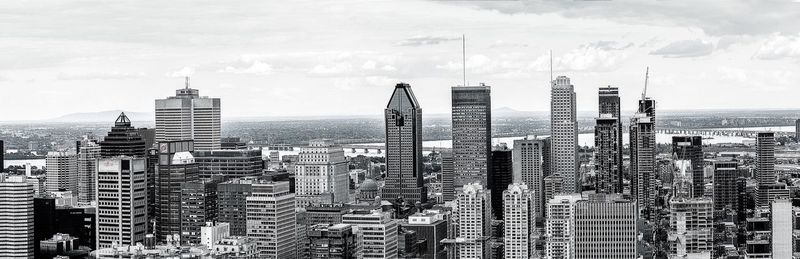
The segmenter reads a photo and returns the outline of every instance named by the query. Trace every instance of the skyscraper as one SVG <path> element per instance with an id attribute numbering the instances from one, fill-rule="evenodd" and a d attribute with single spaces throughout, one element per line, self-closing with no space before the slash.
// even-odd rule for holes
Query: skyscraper
<path id="1" fill-rule="evenodd" d="M 77 196 L 78 187 L 77 166 L 77 158 L 76 153 L 70 152 L 59 151 L 57 152 L 48 152 L 46 159 L 47 177 L 46 187 L 48 192 L 67 191 L 72 192 L 73 196 Z"/>
<path id="2" fill-rule="evenodd" d="M 443 199 L 445 201 L 450 201 L 454 200 L 456 195 L 454 183 L 453 160 L 453 154 L 450 150 L 445 150 L 441 152 L 441 172 Z"/>
<path id="3" fill-rule="evenodd" d="M 195 245 L 200 243 L 201 228 L 206 225 L 206 222 L 216 222 L 217 218 L 217 193 L 218 179 L 208 179 L 204 180 L 197 180 L 181 184 L 181 244 Z"/>
<path id="4" fill-rule="evenodd" d="M 4 175 L 0 175 L 0 216 L 0 248 L 0 258 L 34 258 L 34 191 L 33 186 L 27 183 L 23 177 L 9 178 Z"/>
<path id="5" fill-rule="evenodd" d="M 457 198 L 458 230 L 457 240 L 462 239 L 468 242 L 460 242 L 457 244 L 458 250 L 458 258 L 489 258 L 490 253 L 489 238 L 491 235 L 491 203 L 490 192 L 478 183 L 464 185 Z"/>
<path id="6" fill-rule="evenodd" d="M 512 150 L 510 149 L 504 143 L 494 147 L 491 154 L 492 161 L 490 171 L 492 177 L 488 178 L 488 182 L 491 193 L 492 212 L 497 220 L 504 220 L 503 201 L 503 193 L 508 186 L 512 183 L 513 179 L 512 175 L 513 171 L 513 163 Z"/>
<path id="7" fill-rule="evenodd" d="M 704 197 L 704 167 L 703 162 L 704 160 L 702 146 L 702 136 L 672 136 L 672 152 L 676 155 L 677 159 L 691 161 L 692 171 L 692 197 Z"/>
<path id="8" fill-rule="evenodd" d="M 800 142 L 800 119 L 797 119 L 795 123 L 796 123 L 795 128 L 795 140 L 796 142 Z M 2 142 L 1 140 L 0 142 Z"/>
<path id="9" fill-rule="evenodd" d="M 199 169 L 191 153 L 193 150 L 193 143 L 190 139 L 189 141 L 170 141 L 158 143 L 158 152 L 159 162 L 156 166 L 157 181 L 156 194 L 157 199 L 156 208 L 156 232 L 158 239 L 162 241 L 166 240 L 169 236 L 176 237 L 180 237 L 181 215 L 181 184 L 199 179 Z"/>
<path id="10" fill-rule="evenodd" d="M 100 152 L 102 157 L 127 156 L 145 156 L 147 148 L 146 143 L 136 128 L 132 127 L 131 122 L 127 116 L 121 112 L 110 131 L 100 144 Z"/>
<path id="11" fill-rule="evenodd" d="M 97 201 L 98 205 L 96 235 L 98 248 L 109 248 L 115 245 L 135 245 L 143 242 L 147 232 L 146 175 L 146 162 L 144 158 L 138 158 L 123 156 L 111 158 L 103 158 L 98 161 L 97 180 Z"/>
<path id="12" fill-rule="evenodd" d="M 670 257 L 685 258 L 710 258 L 713 246 L 713 204 L 710 199 L 703 197 L 693 197 L 693 169 L 691 160 L 687 159 L 679 159 L 676 157 L 673 162 L 674 176 L 672 196 L 669 201 L 669 212 L 670 228 L 668 234 L 668 240 L 670 247 Z"/>
<path id="13" fill-rule="evenodd" d="M 310 227 L 308 237 L 310 245 L 309 253 L 307 258 L 335 258 L 340 259 L 351 258 L 355 258 L 357 241 L 351 225 L 345 224 L 318 224 Z"/>
<path id="14" fill-rule="evenodd" d="M 513 154 L 513 172 L 514 178 L 513 182 L 517 183 L 521 182 L 525 184 L 531 192 L 533 213 L 531 219 L 535 217 L 544 217 L 545 206 L 543 160 L 545 156 L 543 152 L 544 144 L 543 140 L 526 138 L 522 140 L 515 140 L 512 152 Z"/>
<path id="15" fill-rule="evenodd" d="M 377 258 L 394 259 L 398 258 L 398 248 L 399 244 L 398 235 L 398 222 L 390 217 L 390 213 L 381 212 L 377 211 L 356 211 L 342 216 L 342 223 L 351 225 L 357 236 L 358 243 L 357 244 L 356 258 Z"/>
<path id="16" fill-rule="evenodd" d="M 217 218 L 219 222 L 225 222 L 230 224 L 230 234 L 236 236 L 243 236 L 247 235 L 247 227 L 246 210 L 247 206 L 246 199 L 252 193 L 252 184 L 258 181 L 255 177 L 245 177 L 231 180 L 218 184 L 217 189 Z"/>
<path id="17" fill-rule="evenodd" d="M 256 246 L 255 248 L 258 258 L 269 258 L 273 259 L 296 258 L 295 240 L 296 226 L 294 208 L 295 210 L 295 195 L 289 192 L 289 182 L 276 182 L 260 181 L 253 184 L 251 194 L 246 198 L 247 204 L 247 236 L 255 240 Z"/>
<path id="18" fill-rule="evenodd" d="M 756 145 L 756 179 L 759 185 L 771 184 L 776 182 L 775 167 L 775 140 L 773 132 L 760 132 L 757 134 Z"/>
<path id="19" fill-rule="evenodd" d="M 491 88 L 482 84 L 478 86 L 452 86 L 452 138 L 455 185 L 456 192 L 466 184 L 477 182 L 487 187 L 491 164 Z"/>
<path id="20" fill-rule="evenodd" d="M 190 88 L 187 76 L 185 88 L 176 90 L 176 95 L 163 99 L 159 99 L 155 100 L 155 106 L 156 142 L 183 140 L 195 140 L 197 150 L 213 150 L 221 148 L 220 139 L 221 115 L 219 98 L 211 98 L 199 95 L 199 90 Z"/>
<path id="21" fill-rule="evenodd" d="M 418 258 L 431 259 L 445 259 L 447 254 L 446 250 L 442 242 L 447 236 L 448 222 L 445 218 L 444 214 L 433 212 L 423 212 L 409 216 L 407 221 L 401 221 L 401 228 L 416 232 L 419 240 L 425 242 L 419 251 Z"/>
<path id="22" fill-rule="evenodd" d="M 643 218 L 648 219 L 653 208 L 655 200 L 655 191 L 654 186 L 655 176 L 655 155 L 656 149 L 654 121 L 646 113 L 638 112 L 631 118 L 630 133 L 630 147 L 631 189 L 632 195 L 637 201 L 638 208 Z"/>
<path id="23" fill-rule="evenodd" d="M 413 93 L 409 84 L 403 83 L 398 83 L 395 88 L 385 111 L 386 149 L 386 161 L 387 167 L 385 184 L 382 199 L 392 202 L 399 197 L 412 204 L 418 201 L 423 203 L 427 201 L 427 190 L 423 182 L 422 147 L 422 110 Z"/>
<path id="24" fill-rule="evenodd" d="M 81 140 L 81 145 L 77 156 L 78 184 L 78 202 L 80 203 L 87 204 L 95 200 L 96 196 L 96 187 L 95 189 L 97 159 L 100 158 L 100 153 L 101 149 L 94 139 L 88 139 Z"/>
<path id="25" fill-rule="evenodd" d="M 298 156 L 298 161 L 295 167 L 297 206 L 304 207 L 314 204 L 318 204 L 322 201 L 321 196 L 325 195 L 332 196 L 333 202 L 340 203 L 348 202 L 349 182 L 349 168 L 345 159 L 343 150 L 340 146 L 336 146 L 332 140 L 318 139 L 320 140 L 311 140 L 308 147 L 302 147 Z"/>
<path id="26" fill-rule="evenodd" d="M 196 150 L 192 153 L 198 165 L 201 179 L 210 179 L 215 176 L 219 176 L 232 179 L 241 177 L 252 176 L 257 176 L 261 175 L 264 168 L 264 164 L 262 158 L 262 150 L 258 149 L 235 149 L 231 150 Z"/>
<path id="27" fill-rule="evenodd" d="M 547 240 L 545 247 L 545 254 L 546 258 L 574 258 L 575 254 L 575 205 L 581 198 L 580 194 L 573 194 L 569 195 L 556 195 L 547 202 L 547 220 L 545 224 L 545 233 Z"/>
<path id="28" fill-rule="evenodd" d="M 552 141 L 551 152 L 552 174 L 560 176 L 563 182 L 559 193 L 573 193 L 580 192 L 580 177 L 578 168 L 577 137 L 576 97 L 574 87 L 570 82 L 569 78 L 565 76 L 559 76 L 552 82 L 551 95 L 551 137 Z"/>
<path id="29" fill-rule="evenodd" d="M 795 224 L 792 204 L 789 199 L 779 199 L 772 202 L 770 207 L 771 223 L 771 232 L 772 258 L 792 258 L 793 252 L 795 249 L 795 244 L 793 235 L 793 231 Z"/>
<path id="30" fill-rule="evenodd" d="M 737 186 L 738 172 L 737 168 L 738 164 L 736 160 L 719 158 L 713 162 L 714 167 L 713 180 L 713 194 L 714 210 L 719 211 L 727 208 L 737 212 L 738 207 Z"/>
<path id="31" fill-rule="evenodd" d="M 622 153 L 623 149 L 622 142 L 622 127 L 620 105 L 619 91 L 617 87 L 608 86 L 599 88 L 599 115 L 596 120 L 595 135 L 595 149 L 596 192 L 600 193 L 622 193 Z"/>
<path id="32" fill-rule="evenodd" d="M 4 158 L 5 152 L 4 141 L 2 140 L 0 140 L 0 173 L 2 173 L 5 169 Z"/>
<path id="33" fill-rule="evenodd" d="M 531 238 L 534 222 L 533 218 L 535 213 L 532 200 L 533 196 L 527 185 L 523 183 L 515 183 L 507 186 L 509 187 L 502 193 L 503 209 L 506 216 L 504 220 L 504 237 L 503 241 L 505 253 L 505 258 L 528 258 L 532 253 L 533 247 Z"/>
<path id="34" fill-rule="evenodd" d="M 635 203 L 621 199 L 616 195 L 605 195 L 601 194 L 593 199 L 578 201 L 575 207 L 575 259 L 598 259 L 603 258 L 612 259 L 638 258 L 637 249 L 637 240 L 638 234 L 636 222 L 637 214 Z"/>

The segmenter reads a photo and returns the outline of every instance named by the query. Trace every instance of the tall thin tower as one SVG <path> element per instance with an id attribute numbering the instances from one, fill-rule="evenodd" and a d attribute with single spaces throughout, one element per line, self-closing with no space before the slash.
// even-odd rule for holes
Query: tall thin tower
<path id="1" fill-rule="evenodd" d="M 220 99 L 216 98 L 200 97 L 199 90 L 190 88 L 187 76 L 185 88 L 176 90 L 176 95 L 163 99 L 156 99 L 155 104 L 156 142 L 184 140 L 194 140 L 196 150 L 212 150 L 221 148 L 220 136 L 221 124 L 221 118 Z"/>
<path id="2" fill-rule="evenodd" d="M 622 129 L 620 113 L 620 101 L 618 88 L 609 86 L 599 88 L 599 116 L 596 120 L 595 133 L 595 169 L 597 175 L 596 186 L 597 193 L 622 193 Z"/>
<path id="3" fill-rule="evenodd" d="M 482 84 L 478 86 L 452 86 L 452 129 L 453 161 L 455 180 L 455 189 L 458 190 L 467 184 L 477 182 L 487 187 L 491 164 L 491 87 Z"/>
<path id="4" fill-rule="evenodd" d="M 422 110 L 413 93 L 409 84 L 403 83 L 398 83 L 395 88 L 385 111 L 386 149 L 387 174 L 382 199 L 392 202 L 398 198 L 402 198 L 411 204 L 419 201 L 423 203 L 427 201 L 427 191 L 423 183 L 422 144 Z"/>
<path id="5" fill-rule="evenodd" d="M 636 114 L 631 118 L 630 131 L 631 182 L 631 191 L 632 195 L 637 201 L 638 210 L 643 214 L 644 218 L 649 218 L 650 212 L 654 205 L 655 197 L 654 183 L 655 177 L 655 153 L 656 149 L 655 128 L 655 100 L 646 97 L 647 83 L 649 75 L 649 67 L 646 74 L 645 89 L 639 102 L 639 108 Z"/>
<path id="6" fill-rule="evenodd" d="M 559 76 L 552 82 L 551 95 L 551 135 L 552 141 L 551 152 L 552 174 L 558 176 L 562 179 L 561 190 L 557 190 L 558 193 L 573 193 L 580 192 L 580 176 L 578 168 L 577 141 L 576 95 L 569 78 L 565 76 Z"/>

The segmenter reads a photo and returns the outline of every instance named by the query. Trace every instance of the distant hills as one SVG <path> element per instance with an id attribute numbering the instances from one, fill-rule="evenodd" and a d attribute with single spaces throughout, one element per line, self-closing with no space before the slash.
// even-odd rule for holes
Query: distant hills
<path id="1" fill-rule="evenodd" d="M 55 118 L 46 121 L 55 122 L 112 122 L 116 120 L 120 113 L 125 112 L 126 116 L 132 121 L 154 121 L 154 114 L 145 112 L 134 112 L 118 110 L 111 110 L 109 111 L 92 112 L 82 113 L 74 113 L 68 114 Z"/>

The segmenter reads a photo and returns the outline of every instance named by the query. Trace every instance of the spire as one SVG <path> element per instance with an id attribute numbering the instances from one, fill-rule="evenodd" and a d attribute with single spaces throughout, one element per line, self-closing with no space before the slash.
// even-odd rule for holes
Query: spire
<path id="1" fill-rule="evenodd" d="M 185 89 L 189 89 L 189 76 L 186 76 L 185 79 Z"/>
<path id="2" fill-rule="evenodd" d="M 123 111 L 118 117 L 115 122 L 115 126 L 125 126 L 129 127 L 131 126 L 131 122 L 127 116 L 126 116 Z"/>

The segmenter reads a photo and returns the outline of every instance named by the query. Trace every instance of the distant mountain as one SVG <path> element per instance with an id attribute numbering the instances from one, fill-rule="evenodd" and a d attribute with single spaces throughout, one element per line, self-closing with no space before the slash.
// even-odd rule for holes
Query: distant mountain
<path id="1" fill-rule="evenodd" d="M 154 114 L 145 112 L 134 112 L 118 110 L 112 110 L 110 111 L 93 112 L 85 113 L 72 113 L 48 120 L 46 121 L 57 122 L 112 122 L 116 120 L 120 113 L 125 112 L 126 116 L 132 121 L 150 121 L 154 120 Z"/>
<path id="2" fill-rule="evenodd" d="M 517 110 L 507 107 L 501 107 L 492 110 L 492 116 L 495 117 L 530 117 L 546 115 L 548 113 L 544 112 L 525 111 L 521 111 Z"/>

